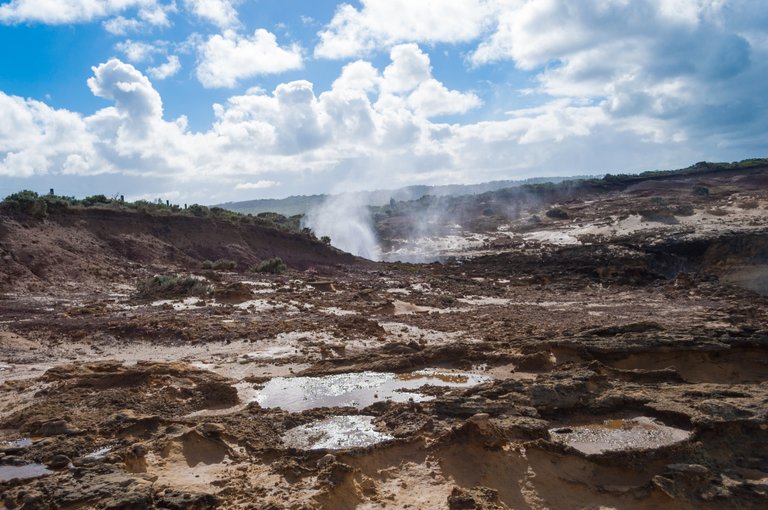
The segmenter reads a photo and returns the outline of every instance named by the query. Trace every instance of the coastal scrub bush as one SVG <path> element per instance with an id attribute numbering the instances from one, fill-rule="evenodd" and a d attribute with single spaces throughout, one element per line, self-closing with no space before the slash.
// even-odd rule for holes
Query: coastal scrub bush
<path id="1" fill-rule="evenodd" d="M 65 196 L 53 195 L 47 194 L 49 195 L 42 195 L 40 198 L 46 202 L 48 214 L 51 214 L 62 211 L 69 208 L 71 206 L 76 205 L 80 202 L 73 197 Z"/>
<path id="2" fill-rule="evenodd" d="M 208 208 L 204 206 L 197 204 L 192 204 L 187 208 L 187 212 L 192 215 L 198 217 L 202 217 L 208 215 Z"/>
<path id="3" fill-rule="evenodd" d="M 275 257 L 263 261 L 254 268 L 255 272 L 275 274 L 280 274 L 284 272 L 287 268 L 286 264 L 279 257 Z"/>
<path id="4" fill-rule="evenodd" d="M 81 204 L 86 207 L 88 207 L 97 204 L 108 204 L 112 202 L 112 199 L 109 198 L 102 194 L 96 194 L 98 195 L 89 196 L 81 200 Z"/>
<path id="5" fill-rule="evenodd" d="M 556 207 L 549 210 L 545 213 L 547 217 L 554 219 L 568 219 L 569 217 L 568 213 L 564 210 L 558 207 Z"/>
<path id="6" fill-rule="evenodd" d="M 174 275 L 157 275 L 153 277 L 139 281 L 137 285 L 137 294 L 139 298 L 146 299 L 169 298 L 193 296 L 204 296 L 210 293 L 210 287 L 203 281 L 197 278 L 191 277 L 185 277 Z"/>
<path id="7" fill-rule="evenodd" d="M 693 193 L 695 196 L 704 197 L 708 197 L 710 194 L 710 189 L 704 186 L 695 186 L 693 189 Z"/>
<path id="8" fill-rule="evenodd" d="M 46 201 L 35 192 L 27 190 L 23 190 L 12 194 L 6 197 L 3 201 L 3 208 L 12 212 L 28 214 L 38 219 L 45 219 L 48 215 L 48 210 Z"/>
<path id="9" fill-rule="evenodd" d="M 202 263 L 202 269 L 221 270 L 233 270 L 237 267 L 237 263 L 235 261 L 227 259 L 217 259 L 216 261 L 206 260 Z"/>

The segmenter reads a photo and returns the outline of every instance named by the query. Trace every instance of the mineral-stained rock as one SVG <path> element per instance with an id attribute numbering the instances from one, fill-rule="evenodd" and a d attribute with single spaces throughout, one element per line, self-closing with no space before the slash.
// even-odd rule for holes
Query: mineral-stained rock
<path id="1" fill-rule="evenodd" d="M 178 491 L 168 489 L 160 492 L 155 497 L 154 503 L 156 508 L 172 510 L 208 510 L 218 508 L 220 503 L 219 499 L 210 494 Z"/>
<path id="2" fill-rule="evenodd" d="M 40 496 L 35 497 L 36 504 L 43 505 L 36 508 L 54 508 L 79 507 L 97 503 L 99 508 L 114 510 L 135 510 L 151 508 L 152 500 L 152 482 L 140 476 L 130 475 L 109 466 L 102 465 L 97 469 L 85 469 L 81 468 L 60 474 L 49 480 L 43 479 L 9 490 L 3 494 L 5 504 L 9 509 L 28 508 L 25 499 L 30 491 Z"/>
<path id="3" fill-rule="evenodd" d="M 465 488 L 454 487 L 448 498 L 448 506 L 450 510 L 509 510 L 509 507 L 499 500 L 498 491 L 485 487 L 479 487 Z"/>
<path id="4" fill-rule="evenodd" d="M 76 433 L 73 429 L 69 427 L 66 421 L 62 419 L 56 419 L 40 424 L 36 431 L 38 435 L 46 437 Z"/>
<path id="5" fill-rule="evenodd" d="M 71 459 L 65 455 L 57 454 L 48 461 L 47 466 L 52 469 L 58 469 L 63 468 L 67 466 L 71 463 Z"/>

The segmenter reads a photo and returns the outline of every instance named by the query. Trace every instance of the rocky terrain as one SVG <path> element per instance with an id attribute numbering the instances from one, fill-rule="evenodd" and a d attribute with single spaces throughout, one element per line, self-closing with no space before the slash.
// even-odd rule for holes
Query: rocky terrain
<path id="1" fill-rule="evenodd" d="M 498 213 L 505 196 L 473 205 L 479 218 L 415 240 L 398 239 L 409 219 L 379 223 L 392 252 L 433 260 L 422 264 L 362 261 L 306 236 L 251 223 L 93 208 L 64 210 L 43 219 L 9 211 L 0 215 L 0 498 L 7 509 L 209 509 L 757 509 L 768 505 L 768 169 L 760 167 L 636 180 L 627 186 L 551 193 L 508 205 L 507 214 Z M 288 270 L 277 274 L 249 270 L 270 257 L 281 257 Z M 204 260 L 231 259 L 235 268 L 202 269 Z"/>

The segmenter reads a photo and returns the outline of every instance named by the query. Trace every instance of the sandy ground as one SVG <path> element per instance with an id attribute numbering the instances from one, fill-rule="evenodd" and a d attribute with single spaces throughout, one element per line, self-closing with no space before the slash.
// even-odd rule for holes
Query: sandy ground
<path id="1" fill-rule="evenodd" d="M 645 188 L 569 204 L 573 217 L 533 226 L 524 218 L 505 224 L 499 231 L 467 234 L 464 246 L 453 237 L 432 248 L 470 257 L 422 265 L 391 263 L 337 266 L 326 272 L 292 270 L 280 276 L 235 272 L 207 275 L 213 296 L 137 299 L 134 282 L 148 273 L 141 264 L 119 278 L 55 285 L 41 292 L 15 288 L 0 298 L 0 495 L 6 508 L 333 509 L 637 509 L 764 508 L 768 507 L 768 303 L 759 281 L 764 272 L 768 202 L 759 189 L 725 183 L 709 183 L 714 197 L 674 223 L 646 222 L 628 206 L 663 192 Z M 675 208 L 681 196 L 667 190 L 664 207 Z"/>

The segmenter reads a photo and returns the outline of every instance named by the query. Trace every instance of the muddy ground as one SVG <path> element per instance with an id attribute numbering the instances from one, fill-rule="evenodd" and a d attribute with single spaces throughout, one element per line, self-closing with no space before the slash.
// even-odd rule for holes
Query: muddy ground
<path id="1" fill-rule="evenodd" d="M 3 250 L 19 264 L 0 298 L 0 491 L 5 508 L 202 509 L 212 508 L 295 509 L 703 509 L 768 508 L 768 310 L 765 288 L 768 249 L 767 173 L 735 174 L 657 183 L 560 204 L 539 204 L 491 232 L 461 232 L 467 243 L 447 256 L 469 251 L 473 256 L 426 264 L 369 263 L 326 255 L 280 275 L 197 270 L 189 254 L 169 260 L 119 262 L 116 255 L 104 258 L 103 275 L 66 280 L 66 264 L 36 277 L 20 268 L 21 243 L 57 226 L 5 219 Z M 212 288 L 210 295 L 139 298 L 135 283 L 158 272 L 193 274 Z M 548 218 L 545 213 L 555 206 L 567 211 L 567 218 Z"/>

